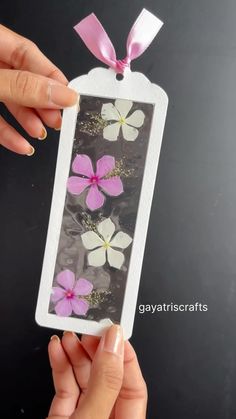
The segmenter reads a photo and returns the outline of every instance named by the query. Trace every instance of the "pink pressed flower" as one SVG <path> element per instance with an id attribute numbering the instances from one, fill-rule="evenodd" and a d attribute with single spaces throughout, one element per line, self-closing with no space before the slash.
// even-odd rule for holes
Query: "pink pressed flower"
<path id="1" fill-rule="evenodd" d="M 56 303 L 55 307 L 55 311 L 58 316 L 62 316 L 66 317 L 70 316 L 73 312 L 78 315 L 86 315 L 89 308 L 88 302 L 84 298 L 77 298 L 81 296 L 86 296 L 90 294 L 94 286 L 87 280 L 83 278 L 80 278 L 76 281 L 74 273 L 69 270 L 64 270 L 58 274 L 56 278 L 57 282 L 62 287 L 52 287 L 53 292 L 51 296 L 51 302 Z"/>
<path id="2" fill-rule="evenodd" d="M 73 172 L 80 175 L 84 176 L 86 177 L 73 176 L 69 177 L 67 184 L 68 191 L 73 194 L 80 195 L 87 187 L 89 190 L 86 199 L 86 204 L 91 211 L 101 208 L 104 203 L 105 198 L 103 193 L 99 189 L 99 188 L 109 196 L 119 196 L 123 191 L 123 185 L 119 176 L 114 176 L 107 179 L 103 178 L 115 168 L 115 161 L 114 157 L 107 155 L 104 156 L 97 161 L 96 168 L 96 172 L 94 172 L 91 160 L 87 155 L 81 154 L 77 154 L 73 162 L 72 167 Z"/>

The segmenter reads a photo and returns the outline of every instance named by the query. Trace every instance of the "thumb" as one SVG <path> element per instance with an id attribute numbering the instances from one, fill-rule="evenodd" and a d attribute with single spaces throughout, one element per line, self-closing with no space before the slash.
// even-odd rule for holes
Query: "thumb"
<path id="1" fill-rule="evenodd" d="M 78 100 L 78 93 L 62 84 L 54 80 L 37 74 L 26 71 L 7 69 L 0 69 L 0 101 L 5 102 L 13 102 L 27 107 L 38 108 L 51 108 L 58 109 L 74 105 Z"/>
<path id="2" fill-rule="evenodd" d="M 91 373 L 84 399 L 79 406 L 72 419 L 84 418 L 103 419 L 108 419 L 110 415 L 119 393 L 122 385 L 123 377 L 124 345 L 123 335 L 121 327 L 117 325 L 112 325 L 101 339 L 92 364 Z"/>

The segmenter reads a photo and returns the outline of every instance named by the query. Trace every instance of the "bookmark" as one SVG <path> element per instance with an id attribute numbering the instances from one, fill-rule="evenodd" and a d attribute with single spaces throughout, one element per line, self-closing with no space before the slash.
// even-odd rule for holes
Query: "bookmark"
<path id="1" fill-rule="evenodd" d="M 69 86 L 80 93 L 80 103 L 64 110 L 49 224 L 38 299 L 36 313 L 36 322 L 43 326 L 100 336 L 107 327 L 114 323 L 122 324 L 126 340 L 131 336 L 134 319 L 145 244 L 168 102 L 167 96 L 163 89 L 149 81 L 145 75 L 131 70 L 131 62 L 143 53 L 152 41 L 162 26 L 162 22 L 147 10 L 143 9 L 130 31 L 127 40 L 127 53 L 126 58 L 118 61 L 113 44 L 101 24 L 93 13 L 80 22 L 74 28 L 90 51 L 101 61 L 110 67 L 93 68 L 88 74 L 80 76 L 70 82 Z"/>

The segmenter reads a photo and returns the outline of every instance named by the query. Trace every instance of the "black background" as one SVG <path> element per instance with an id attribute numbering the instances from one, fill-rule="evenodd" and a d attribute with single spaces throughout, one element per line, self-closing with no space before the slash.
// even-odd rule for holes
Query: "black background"
<path id="1" fill-rule="evenodd" d="M 137 314 L 132 341 L 136 349 L 149 390 L 149 419 L 196 418 L 229 419 L 236 418 L 235 383 L 236 245 L 236 139 L 235 130 L 236 97 L 235 93 L 236 75 L 236 0 L 156 0 L 143 2 L 139 0 L 100 1 L 58 0 L 48 1 L 0 0 L 0 18 L 2 23 L 36 42 L 39 46 L 65 73 L 69 80 L 100 64 L 89 52 L 71 27 L 93 10 L 102 22 L 114 43 L 119 58 L 124 57 L 126 36 L 138 13 L 144 6 L 159 16 L 165 24 L 158 36 L 144 55 L 133 63 L 133 69 L 141 71 L 167 91 L 170 101 L 149 228 L 138 303 L 192 303 L 197 301 L 208 305 L 208 313 L 179 313 Z M 21 418 L 40 419 L 45 417 L 53 391 L 47 357 L 47 342 L 53 331 L 41 328 L 35 324 L 34 316 L 48 221 L 57 153 L 58 133 L 51 130 L 45 143 L 34 141 L 36 152 L 33 157 L 22 157 L 1 149 L 0 154 L 0 186 L 1 194 L 0 217 L 1 262 L 0 269 L 1 361 L 1 416 L 5 418 Z"/>

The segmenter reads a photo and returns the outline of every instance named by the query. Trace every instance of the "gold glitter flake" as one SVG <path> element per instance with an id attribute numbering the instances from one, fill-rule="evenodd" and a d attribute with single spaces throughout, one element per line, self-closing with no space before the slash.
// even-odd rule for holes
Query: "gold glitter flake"
<path id="1" fill-rule="evenodd" d="M 102 118 L 100 114 L 87 112 L 86 115 L 89 119 L 82 121 L 78 121 L 78 127 L 80 131 L 84 133 L 92 136 L 100 134 L 103 130 L 108 124 L 108 122 L 103 119 Z"/>
<path id="2" fill-rule="evenodd" d="M 99 219 L 97 222 L 97 223 L 94 222 L 92 220 L 90 215 L 84 212 L 82 215 L 83 219 L 82 218 L 82 223 L 85 228 L 90 231 L 94 231 L 104 242 L 104 239 L 100 233 L 98 232 L 97 228 L 97 224 L 98 223 L 102 221 L 102 219 Z"/>
<path id="3" fill-rule="evenodd" d="M 91 306 L 95 306 L 101 303 L 106 300 L 108 294 L 111 294 L 111 292 L 107 290 L 103 291 L 93 291 L 87 296 L 83 296 L 83 299 L 86 299 L 90 305 Z"/>
<path id="4" fill-rule="evenodd" d="M 125 166 L 125 157 L 124 157 L 121 159 L 116 161 L 116 164 L 114 169 L 105 176 L 104 175 L 104 179 L 108 179 L 115 176 L 127 177 L 131 177 L 134 176 L 134 169 L 132 168 L 127 169 Z"/>

